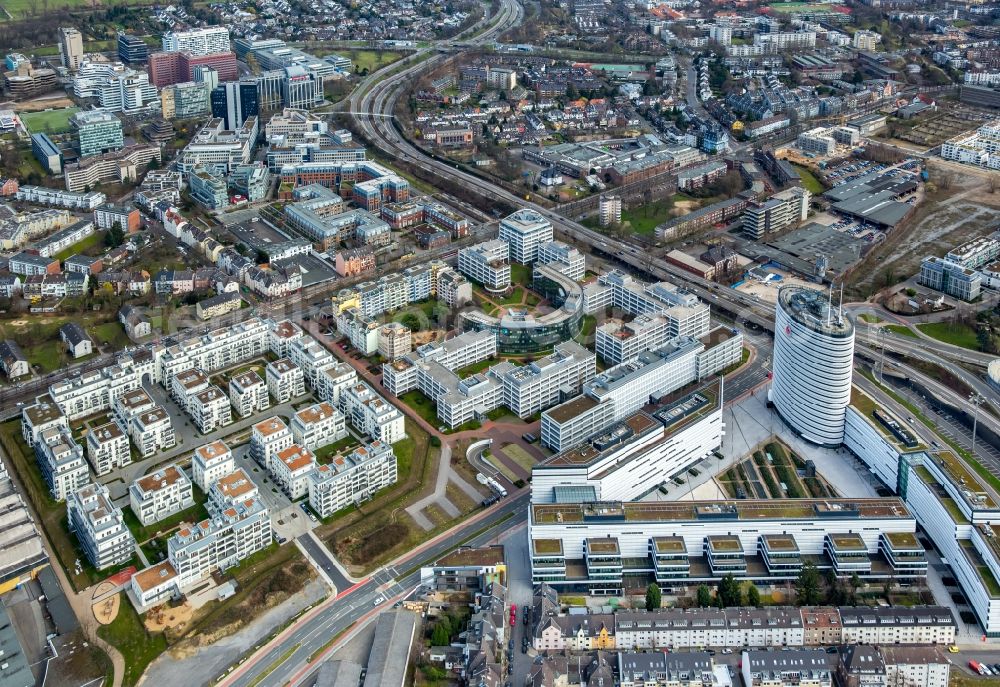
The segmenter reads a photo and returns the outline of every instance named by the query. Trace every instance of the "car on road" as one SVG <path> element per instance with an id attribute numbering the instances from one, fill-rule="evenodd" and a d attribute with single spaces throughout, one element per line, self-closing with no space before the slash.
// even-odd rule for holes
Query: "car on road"
<path id="1" fill-rule="evenodd" d="M 956 645 L 952 645 L 948 647 L 948 652 L 951 653 L 959 653 L 959 649 Z"/>
<path id="2" fill-rule="evenodd" d="M 375 598 L 373 602 L 373 606 L 378 606 L 385 602 L 385 598 L 383 596 L 379 596 Z"/>

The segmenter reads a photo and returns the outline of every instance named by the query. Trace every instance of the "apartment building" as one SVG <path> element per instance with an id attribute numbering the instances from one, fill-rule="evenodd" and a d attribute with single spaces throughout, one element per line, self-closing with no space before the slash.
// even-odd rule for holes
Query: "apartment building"
<path id="1" fill-rule="evenodd" d="M 171 464 L 158 469 L 153 473 L 137 479 L 131 485 L 129 489 L 130 508 L 144 526 L 148 526 L 194 505 L 192 484 L 180 466 Z"/>
<path id="2" fill-rule="evenodd" d="M 367 316 L 358 309 L 352 307 L 342 310 L 337 317 L 337 330 L 348 338 L 351 345 L 365 356 L 371 356 L 378 352 L 380 324 Z"/>
<path id="3" fill-rule="evenodd" d="M 404 417 L 396 407 L 390 404 L 365 382 L 360 381 L 343 389 L 340 396 L 341 409 L 347 419 L 355 429 L 378 441 L 392 445 L 405 437 L 405 428 Z"/>
<path id="4" fill-rule="evenodd" d="M 74 440 L 68 427 L 53 426 L 38 432 L 34 446 L 34 450 L 42 475 L 48 486 L 53 499 L 60 501 L 68 499 L 70 495 L 89 482 L 90 476 L 82 447 Z"/>
<path id="5" fill-rule="evenodd" d="M 281 417 L 275 416 L 254 425 L 251 430 L 250 445 L 250 454 L 258 464 L 267 467 L 270 463 L 271 456 L 290 447 L 294 441 L 293 435 Z"/>
<path id="6" fill-rule="evenodd" d="M 585 257 L 578 249 L 560 241 L 549 241 L 539 244 L 537 251 L 537 263 L 549 265 L 571 279 L 581 282 L 585 275 Z"/>
<path id="7" fill-rule="evenodd" d="M 192 475 L 194 483 L 206 494 L 214 483 L 223 477 L 233 472 L 236 468 L 235 460 L 231 450 L 222 440 L 217 440 L 196 448 L 192 458 Z"/>
<path id="8" fill-rule="evenodd" d="M 194 55 L 205 55 L 230 51 L 230 43 L 229 30 L 224 27 L 208 27 L 176 32 L 172 31 L 165 33 L 162 37 L 162 52 L 188 52 Z"/>
<path id="9" fill-rule="evenodd" d="M 107 474 L 116 469 L 126 466 L 132 462 L 129 441 L 127 435 L 117 420 L 113 420 L 89 431 L 86 438 L 86 450 L 88 459 L 96 475 L 101 476 Z"/>
<path id="10" fill-rule="evenodd" d="M 180 371 L 196 368 L 206 373 L 210 373 L 242 363 L 264 355 L 268 350 L 269 324 L 260 318 L 252 318 L 227 327 L 221 327 L 196 337 L 189 338 L 166 348 L 157 359 L 157 369 L 156 380 L 170 380 L 173 375 Z"/>
<path id="11" fill-rule="evenodd" d="M 510 285 L 511 272 L 510 267 L 510 244 L 505 241 L 497 239 L 477 244 L 460 250 L 458 257 L 458 270 L 467 277 L 484 286 L 488 291 L 497 292 L 506 290 Z"/>
<path id="12" fill-rule="evenodd" d="M 303 336 L 303 330 L 296 324 L 288 320 L 284 320 L 279 322 L 269 322 L 268 344 L 270 351 L 280 358 L 288 356 L 288 348 L 293 341 Z"/>
<path id="13" fill-rule="evenodd" d="M 80 154 L 83 157 L 120 150 L 124 145 L 123 129 L 121 120 L 110 111 L 102 110 L 90 110 L 76 112 L 70 120 L 70 124 L 76 132 Z"/>
<path id="14" fill-rule="evenodd" d="M 272 534 L 269 511 L 259 498 L 251 498 L 244 501 L 237 502 L 224 509 L 210 511 L 211 517 L 196 524 L 182 527 L 168 540 L 168 559 L 176 572 L 176 587 L 183 589 L 205 578 L 217 570 L 225 570 L 271 544 Z"/>
<path id="15" fill-rule="evenodd" d="M 175 374 L 170 381 L 170 395 L 189 415 L 192 411 L 191 402 L 196 394 L 207 389 L 211 386 L 208 375 L 197 369 L 188 369 Z"/>
<path id="16" fill-rule="evenodd" d="M 206 389 L 195 394 L 190 402 L 191 416 L 196 426 L 202 434 L 206 434 L 232 422 L 232 408 L 229 400 L 225 393 L 215 385 L 211 385 Z"/>
<path id="17" fill-rule="evenodd" d="M 246 417 L 269 408 L 270 404 L 267 385 L 257 372 L 253 370 L 248 370 L 231 377 L 229 384 L 229 396 L 231 404 L 240 417 Z"/>
<path id="18" fill-rule="evenodd" d="M 281 358 L 266 364 L 265 373 L 268 392 L 279 405 L 306 394 L 305 379 L 302 369 L 296 365 L 288 358 Z"/>
<path id="19" fill-rule="evenodd" d="M 326 368 L 322 371 L 317 385 L 316 392 L 320 399 L 340 408 L 340 396 L 343 389 L 353 384 L 357 378 L 357 374 L 353 367 L 343 362 L 338 362 L 332 366 Z"/>
<path id="20" fill-rule="evenodd" d="M 118 396 L 112 404 L 112 415 L 122 426 L 127 428 L 133 417 L 139 413 L 151 410 L 157 407 L 156 403 L 145 389 L 139 387 L 128 391 Z"/>
<path id="21" fill-rule="evenodd" d="M 290 499 L 295 500 L 307 494 L 309 485 L 308 480 L 309 473 L 316 469 L 316 462 L 314 454 L 309 450 L 293 442 L 291 446 L 270 455 L 270 461 L 268 467 L 274 481 L 286 494 Z"/>
<path id="22" fill-rule="evenodd" d="M 335 457 L 331 463 L 319 466 L 308 475 L 309 506 L 322 517 L 328 517 L 348 506 L 369 499 L 379 490 L 395 483 L 397 479 L 397 461 L 391 445 L 376 441 L 357 448 L 349 455 Z"/>
<path id="23" fill-rule="evenodd" d="M 208 491 L 209 502 L 214 510 L 221 511 L 246 500 L 258 497 L 259 489 L 243 468 L 238 468 L 215 480 L 211 485 Z"/>
<path id="24" fill-rule="evenodd" d="M 824 687 L 832 687 L 832 672 L 827 654 L 821 649 L 802 649 L 751 651 L 743 651 L 741 673 L 745 687 Z"/>
<path id="25" fill-rule="evenodd" d="M 383 359 L 391 362 L 411 352 L 412 348 L 412 331 L 400 322 L 390 322 L 378 329 L 378 353 Z"/>
<path id="26" fill-rule="evenodd" d="M 57 404 L 53 401 L 50 395 L 46 394 L 38 397 L 34 403 L 23 408 L 21 413 L 22 419 L 22 436 L 28 446 L 33 447 L 38 443 L 40 435 L 43 431 L 51 429 L 62 429 L 69 430 L 69 424 L 68 419 Z"/>
<path id="27" fill-rule="evenodd" d="M 342 413 L 329 402 L 323 401 L 298 411 L 292 418 L 290 428 L 295 443 L 310 450 L 314 450 L 333 443 L 347 436 L 346 422 Z"/>
<path id="28" fill-rule="evenodd" d="M 135 542 L 124 521 L 121 510 L 112 503 L 109 491 L 104 485 L 91 483 L 67 495 L 67 512 L 70 528 L 75 534 L 89 562 L 97 569 L 101 570 L 128 562 L 134 555 Z"/>
<path id="29" fill-rule="evenodd" d="M 169 413 L 161 406 L 157 405 L 151 409 L 139 412 L 132 416 L 128 426 L 130 438 L 142 457 L 145 458 L 155 454 L 157 450 L 165 450 L 173 447 L 176 441 L 171 419 Z"/>
<path id="30" fill-rule="evenodd" d="M 437 277 L 436 291 L 438 299 L 452 308 L 457 308 L 472 301 L 472 285 L 464 276 L 449 267 L 438 272 Z"/>
<path id="31" fill-rule="evenodd" d="M 335 364 L 336 360 L 327 348 L 308 335 L 304 335 L 300 339 L 293 341 L 289 347 L 289 359 L 302 370 L 306 383 L 310 388 L 315 389 L 318 383 L 319 377 L 323 369 Z"/>
<path id="32" fill-rule="evenodd" d="M 510 245 L 510 259 L 522 264 L 529 264 L 535 262 L 538 256 L 538 247 L 543 243 L 553 241 L 553 229 L 551 223 L 535 210 L 523 209 L 515 212 L 501 220 L 499 227 L 499 239 L 506 242 Z"/>

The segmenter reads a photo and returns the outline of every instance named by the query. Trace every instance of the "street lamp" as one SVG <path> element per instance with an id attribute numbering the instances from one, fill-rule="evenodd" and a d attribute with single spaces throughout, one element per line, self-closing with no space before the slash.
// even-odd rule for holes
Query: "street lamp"
<path id="1" fill-rule="evenodd" d="M 979 407 L 982 403 L 986 401 L 986 398 L 977 392 L 973 392 L 969 397 L 969 402 L 973 405 L 974 409 L 973 439 L 972 444 L 972 451 L 973 457 L 975 457 L 977 428 Z"/>

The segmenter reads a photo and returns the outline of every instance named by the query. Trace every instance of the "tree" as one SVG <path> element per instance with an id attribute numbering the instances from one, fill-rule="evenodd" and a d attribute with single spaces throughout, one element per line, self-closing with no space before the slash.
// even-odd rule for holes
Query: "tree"
<path id="1" fill-rule="evenodd" d="M 447 646 L 450 642 L 450 630 L 446 619 L 442 619 L 440 622 L 436 623 L 432 631 L 431 638 L 432 645 L 437 646 Z"/>
<path id="2" fill-rule="evenodd" d="M 742 605 L 742 591 L 733 574 L 726 574 L 719 583 L 718 593 L 723 607 L 737 607 Z"/>
<path id="3" fill-rule="evenodd" d="M 705 608 L 712 605 L 712 597 L 710 589 L 707 585 L 702 584 L 697 589 L 697 603 L 699 607 Z"/>
<path id="4" fill-rule="evenodd" d="M 123 243 L 125 235 L 121 225 L 119 222 L 115 222 L 105 235 L 104 240 L 105 245 L 110 248 L 116 248 Z"/>
<path id="5" fill-rule="evenodd" d="M 817 605 L 820 600 L 820 578 L 819 573 L 815 565 L 812 561 L 806 561 L 803 565 L 801 572 L 796 583 L 796 591 L 797 601 L 799 605 Z"/>
<path id="6" fill-rule="evenodd" d="M 754 584 L 750 584 L 747 589 L 747 605 L 759 608 L 762 604 L 759 590 Z"/>
<path id="7" fill-rule="evenodd" d="M 849 583 L 851 590 L 851 603 L 854 604 L 856 603 L 857 591 L 862 584 L 861 580 L 857 573 L 853 573 L 849 579 Z"/>
<path id="8" fill-rule="evenodd" d="M 652 583 L 647 586 L 645 602 L 647 611 L 652 611 L 661 607 L 662 600 L 661 589 L 656 583 Z"/>

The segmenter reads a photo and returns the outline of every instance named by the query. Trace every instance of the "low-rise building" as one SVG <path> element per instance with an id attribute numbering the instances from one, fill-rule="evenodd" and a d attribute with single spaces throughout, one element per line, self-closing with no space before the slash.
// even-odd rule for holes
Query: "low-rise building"
<path id="1" fill-rule="evenodd" d="M 101 476 L 107 474 L 116 469 L 126 466 L 132 462 L 128 436 L 116 419 L 92 429 L 87 433 L 86 444 L 87 456 L 96 475 Z"/>
<path id="2" fill-rule="evenodd" d="M 74 359 L 84 357 L 93 353 L 93 342 L 81 326 L 74 322 L 70 322 L 62 326 L 59 330 L 60 338 L 67 348 L 67 350 Z"/>
<path id="3" fill-rule="evenodd" d="M 221 316 L 240 309 L 243 302 L 242 298 L 238 292 L 227 292 L 199 301 L 196 305 L 196 314 L 199 319 L 206 320 Z"/>
<path id="4" fill-rule="evenodd" d="M 130 507 L 143 526 L 148 526 L 194 505 L 192 484 L 182 469 L 176 463 L 158 469 L 153 473 L 135 480 L 129 488 Z"/>
<path id="5" fill-rule="evenodd" d="M 31 367 L 28 360 L 17 343 L 12 340 L 5 340 L 0 343 L 0 368 L 9 379 L 13 379 L 31 374 Z"/>
<path id="6" fill-rule="evenodd" d="M 788 650 L 743 651 L 741 673 L 745 687 L 832 687 L 832 672 L 827 654 L 821 649 L 786 649 Z"/>

